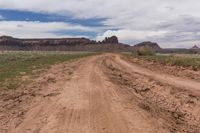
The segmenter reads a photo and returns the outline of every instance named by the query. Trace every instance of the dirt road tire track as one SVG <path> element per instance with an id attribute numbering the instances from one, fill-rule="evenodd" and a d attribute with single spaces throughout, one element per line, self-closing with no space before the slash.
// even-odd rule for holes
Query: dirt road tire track
<path id="1" fill-rule="evenodd" d="M 72 74 L 70 80 L 65 80 L 62 84 L 59 82 L 54 83 L 53 87 L 62 88 L 56 91 L 57 95 L 52 95 L 34 103 L 34 106 L 27 111 L 21 124 L 8 130 L 8 133 L 83 133 L 164 133 L 184 131 L 189 131 L 181 128 L 185 125 L 175 127 L 169 124 L 170 122 L 177 123 L 170 117 L 165 117 L 165 111 L 160 111 L 156 117 L 155 112 L 151 113 L 152 108 L 155 108 L 155 111 L 159 111 L 163 107 L 158 104 L 153 104 L 153 100 L 148 101 L 144 100 L 146 95 L 141 95 L 141 93 L 135 93 L 136 90 L 139 89 L 145 92 L 146 86 L 152 84 L 158 87 L 155 83 L 157 79 L 152 79 L 151 75 L 145 75 L 145 73 L 138 71 L 135 72 L 133 68 L 125 64 L 127 62 L 121 59 L 119 55 L 111 54 L 103 54 L 82 59 L 77 65 L 79 65 Z M 159 94 L 163 95 L 167 94 L 167 98 L 171 98 L 165 91 L 172 88 L 165 83 L 159 86 Z M 194 101 L 196 105 L 192 108 L 198 111 L 197 105 L 199 105 L 199 101 Z M 182 86 L 175 85 L 177 88 Z M 162 84 L 162 79 L 159 83 Z M 138 89 L 133 90 L 134 87 Z M 196 95 L 195 98 L 199 98 Z"/>
<path id="2" fill-rule="evenodd" d="M 127 92 L 132 92 L 133 101 L 137 101 L 139 106 L 148 112 L 153 115 L 153 117 L 158 119 L 162 121 L 164 127 L 166 127 L 170 132 L 193 133 L 200 132 L 200 119 L 199 110 L 200 106 L 199 97 L 199 83 L 188 79 L 182 78 L 178 78 L 164 73 L 160 75 L 158 73 L 147 70 L 149 69 L 142 68 L 135 64 L 122 60 L 119 56 L 113 55 L 113 56 L 106 57 L 111 59 L 105 61 L 105 66 L 111 70 L 107 72 L 111 80 L 123 88 L 127 88 Z M 195 85 L 190 83 L 195 82 Z M 186 83 L 182 83 L 183 80 Z"/>

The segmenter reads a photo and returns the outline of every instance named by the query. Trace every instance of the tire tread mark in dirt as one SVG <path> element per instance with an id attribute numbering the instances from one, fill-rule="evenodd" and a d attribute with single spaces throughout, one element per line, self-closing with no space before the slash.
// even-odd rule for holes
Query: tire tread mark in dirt
<path id="1" fill-rule="evenodd" d="M 67 125 L 67 132 L 71 131 L 70 130 L 71 125 L 72 121 L 72 119 L 74 111 L 75 110 L 71 109 L 70 110 L 68 121 L 69 120 L 67 123 L 68 127 Z"/>
<path id="2" fill-rule="evenodd" d="M 107 74 L 103 72 L 103 68 L 104 64 L 101 62 L 104 60 L 110 62 L 111 55 L 100 55 L 91 57 L 86 60 L 83 60 L 80 66 L 74 73 L 70 80 L 65 81 L 66 83 L 62 86 L 61 95 L 59 96 L 55 96 L 57 100 L 52 100 L 49 103 L 47 98 L 43 104 L 39 103 L 34 107 L 37 112 L 41 106 L 44 110 L 37 115 L 35 120 L 31 123 L 37 122 L 37 119 L 39 119 L 46 113 L 49 122 L 44 124 L 41 132 L 47 133 L 55 133 L 59 132 L 62 133 L 64 132 L 71 133 L 130 133 L 135 132 L 140 133 L 153 133 L 160 132 L 165 133 L 163 129 L 157 125 L 153 117 L 148 118 L 147 113 L 138 107 L 137 104 L 133 104 L 130 100 L 130 96 L 135 96 L 126 88 L 119 86 L 115 81 L 114 83 L 110 81 Z M 34 128 L 34 125 L 30 124 L 29 123 L 27 127 L 25 123 L 19 127 L 19 131 L 25 131 L 24 128 Z M 27 117 L 30 119 L 31 115 Z"/>
<path id="3" fill-rule="evenodd" d="M 177 124 L 173 125 L 171 126 L 173 127 L 170 127 L 170 128 L 172 132 L 177 132 L 175 131 L 179 132 L 177 131 L 186 132 L 190 133 L 189 132 L 193 133 L 199 131 L 195 129 L 192 129 L 190 126 L 190 129 L 184 129 L 188 127 L 181 127 L 183 128 L 177 127 L 179 128 L 175 127 L 175 129 L 173 126 L 174 126 Z M 152 106 L 154 105 L 155 108 L 159 108 L 160 104 L 158 102 L 155 98 L 156 97 L 153 97 L 153 101 L 150 99 L 148 99 L 154 103 L 151 104 L 153 104 Z M 140 73 L 137 73 L 140 78 L 145 79 L 150 78 L 148 77 L 144 77 L 143 73 L 142 74 L 143 76 L 140 76 Z M 131 84 L 131 82 L 127 84 L 123 84 L 126 86 L 128 85 L 129 87 Z M 168 118 L 163 118 L 167 120 L 165 121 L 171 120 Z M 167 85 L 165 83 L 164 87 L 162 84 L 162 88 L 163 88 Z M 159 112 L 153 112 L 156 113 L 159 115 Z M 187 92 L 183 92 L 185 93 L 189 93 L 188 90 Z M 179 114 L 178 113 L 176 117 L 178 117 Z M 134 75 L 134 73 L 130 73 L 133 75 Z M 131 74 L 129 73 L 131 72 L 127 73 L 127 74 Z M 159 85 L 161 84 L 163 83 L 159 83 Z M 142 94 L 140 97 L 143 96 Z M 132 76 L 130 75 L 129 75 L 130 77 Z M 179 91 L 181 91 L 180 88 Z M 159 98 L 161 96 L 160 94 Z M 146 86 L 141 86 L 144 87 Z M 192 91 L 194 90 L 189 90 Z M 181 94 L 180 92 L 179 95 Z M 117 63 L 119 63 L 118 61 Z M 127 78 L 126 76 L 125 78 Z M 149 92 L 148 90 L 147 92 Z M 179 111 L 181 111 L 180 109 Z M 174 120 L 173 122 L 175 122 Z M 180 124 L 179 126 L 181 126 Z M 123 69 L 123 66 L 122 67 Z M 175 113 L 176 115 L 176 112 Z"/>

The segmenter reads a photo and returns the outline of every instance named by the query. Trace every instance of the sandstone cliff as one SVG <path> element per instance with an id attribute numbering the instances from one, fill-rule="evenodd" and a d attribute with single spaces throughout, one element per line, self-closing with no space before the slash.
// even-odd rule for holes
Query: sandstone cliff
<path id="1" fill-rule="evenodd" d="M 8 36 L 1 36 L 0 39 L 0 50 L 3 51 L 9 50 L 16 51 L 22 50 L 23 51 L 35 51 L 33 50 L 42 51 L 96 51 L 109 51 L 114 52 L 114 51 L 118 52 L 125 51 L 130 51 L 130 48 L 131 46 L 117 43 L 119 42 L 118 41 L 117 37 L 106 38 L 105 41 L 100 42 L 102 43 L 98 43 L 95 41 L 91 41 L 90 39 L 84 38 L 65 38 L 37 39 L 21 39 L 15 38 Z M 115 44 L 119 44 L 120 45 L 113 45 Z"/>

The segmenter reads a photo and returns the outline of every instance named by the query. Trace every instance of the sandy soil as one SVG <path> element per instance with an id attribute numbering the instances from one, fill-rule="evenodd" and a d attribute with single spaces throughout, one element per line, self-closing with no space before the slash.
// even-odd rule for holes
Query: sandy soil
<path id="1" fill-rule="evenodd" d="M 1 92 L 0 97 L 0 133 L 171 133 L 196 133 L 200 132 L 200 89 L 200 83 L 195 80 L 180 77 L 175 77 L 174 75 L 164 74 L 150 70 L 123 59 L 120 55 L 112 54 L 105 54 L 95 56 L 87 57 L 76 62 L 68 63 L 64 63 L 60 65 L 53 66 L 50 70 L 36 79 L 30 85 L 13 92 Z"/>

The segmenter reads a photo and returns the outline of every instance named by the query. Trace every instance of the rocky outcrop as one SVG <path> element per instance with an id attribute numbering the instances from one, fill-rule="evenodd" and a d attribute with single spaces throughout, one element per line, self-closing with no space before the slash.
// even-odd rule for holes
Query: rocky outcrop
<path id="1" fill-rule="evenodd" d="M 119 42 L 117 37 L 115 36 L 111 36 L 113 37 L 106 37 L 102 42 L 102 43 L 109 44 L 118 44 Z"/>
<path id="2" fill-rule="evenodd" d="M 105 42 L 103 43 L 97 43 L 96 41 L 92 41 L 86 38 L 62 38 L 42 39 L 19 39 L 8 36 L 4 36 L 0 37 L 0 50 L 2 51 L 6 51 L 10 50 L 15 51 L 21 51 L 19 50 L 26 51 L 35 51 L 33 50 L 42 51 L 83 51 L 102 52 L 102 51 L 109 52 L 117 52 L 130 51 L 131 46 L 122 44 L 117 45 L 113 45 L 113 44 L 118 43 L 118 39 L 115 37 L 107 38 Z"/>

